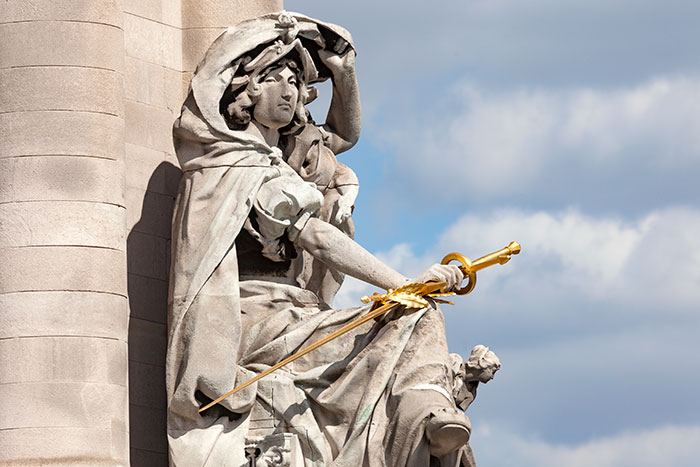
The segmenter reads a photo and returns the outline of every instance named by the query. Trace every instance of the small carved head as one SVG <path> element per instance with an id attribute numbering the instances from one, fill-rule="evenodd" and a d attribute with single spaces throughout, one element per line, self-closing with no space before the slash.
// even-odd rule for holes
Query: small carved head
<path id="1" fill-rule="evenodd" d="M 465 380 L 472 381 L 477 381 L 485 383 L 493 379 L 494 375 L 501 367 L 501 363 L 496 354 L 483 345 L 477 345 L 472 350 L 470 357 L 464 364 Z"/>

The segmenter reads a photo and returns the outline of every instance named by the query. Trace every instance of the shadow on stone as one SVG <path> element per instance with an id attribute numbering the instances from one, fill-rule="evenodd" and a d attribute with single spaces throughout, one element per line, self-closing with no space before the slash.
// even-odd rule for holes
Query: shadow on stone
<path id="1" fill-rule="evenodd" d="M 170 229 L 174 200 L 181 175 L 180 170 L 171 163 L 161 162 L 152 174 L 144 192 L 140 220 L 132 227 L 127 239 L 128 291 L 130 312 L 128 338 L 129 364 L 129 422 L 131 467 L 164 467 L 168 466 L 166 427 L 166 403 L 164 367 L 167 341 L 167 300 L 170 259 Z"/>

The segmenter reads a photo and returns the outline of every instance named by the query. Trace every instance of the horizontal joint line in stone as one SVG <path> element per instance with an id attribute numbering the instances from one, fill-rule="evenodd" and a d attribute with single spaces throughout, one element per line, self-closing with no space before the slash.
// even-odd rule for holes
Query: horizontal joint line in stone
<path id="1" fill-rule="evenodd" d="M 108 432 L 115 431 L 110 428 L 101 428 L 93 426 L 79 426 L 71 425 L 69 426 L 38 426 L 18 427 L 4 428 L 0 428 L 0 432 L 7 431 L 21 430 L 34 429 L 65 429 L 69 430 L 80 429 L 85 429 L 101 431 Z M 128 430 L 119 430 L 123 432 L 126 431 L 128 434 Z"/>
<path id="2" fill-rule="evenodd" d="M 134 402 L 130 399 L 129 404 L 131 406 L 143 408 L 156 410 L 164 412 L 164 414 L 167 409 L 167 406 L 164 402 L 162 406 L 158 406 L 146 405 L 142 403 L 141 404 Z"/>
<path id="3" fill-rule="evenodd" d="M 78 68 L 98 70 L 112 72 L 119 75 L 124 76 L 122 71 L 110 68 L 94 66 L 86 65 L 79 65 L 57 64 L 44 64 L 38 65 L 32 64 L 34 65 L 16 65 L 4 67 L 0 67 L 0 71 L 3 70 L 17 69 L 36 68 Z"/>
<path id="4" fill-rule="evenodd" d="M 84 158 L 105 160 L 118 162 L 122 159 L 118 158 L 103 156 L 87 154 L 66 154 L 48 153 L 46 154 L 20 154 L 9 156 L 4 157 L 0 156 L 0 160 L 6 160 L 16 158 L 23 158 L 46 157 L 65 157 Z"/>
<path id="5" fill-rule="evenodd" d="M 154 105 L 150 103 L 144 102 L 126 97 L 125 96 L 124 101 L 126 101 L 142 105 L 155 109 L 169 111 L 172 110 L 167 107 L 165 107 Z M 168 152 L 167 151 L 159 150 L 156 149 L 155 151 L 162 152 L 167 154 Z M 128 144 L 137 145 L 139 144 L 132 143 L 126 143 Z M 178 108 L 178 112 L 179 114 L 179 110 Z"/>
<path id="6" fill-rule="evenodd" d="M 155 321 L 151 319 L 145 318 L 138 316 L 130 315 L 129 320 L 137 320 L 142 321 L 164 327 L 168 325 L 166 322 Z M 148 362 L 143 362 L 134 359 L 133 361 L 138 361 L 141 363 L 146 363 Z M 160 366 L 158 365 L 152 364 L 155 366 Z"/>
<path id="7" fill-rule="evenodd" d="M 27 384 L 40 384 L 44 385 L 48 383 L 55 384 L 88 384 L 104 386 L 113 386 L 123 388 L 127 388 L 126 384 L 109 383 L 94 381 L 70 380 L 38 380 L 36 381 L 20 381 L 14 382 L 0 383 L 0 387 L 5 386 L 9 386 Z"/>
<path id="8" fill-rule="evenodd" d="M 161 278 L 159 277 L 155 277 L 140 273 L 134 272 L 128 272 L 128 275 L 156 280 L 160 282 L 167 283 L 168 279 Z"/>
<path id="9" fill-rule="evenodd" d="M 114 206 L 122 209 L 126 209 L 125 205 L 104 201 L 89 200 L 61 199 L 37 199 L 33 200 L 17 200 L 0 202 L 0 205 L 16 204 L 25 203 L 35 203 L 58 202 L 82 203 L 97 204 L 101 204 Z"/>
<path id="10" fill-rule="evenodd" d="M 118 252 L 123 252 L 126 250 L 122 248 L 116 248 L 104 246 L 97 245 L 67 244 L 41 244 L 33 245 L 21 245 L 4 247 L 0 247 L 0 251 L 5 250 L 13 250 L 29 248 L 82 248 L 97 249 L 108 250 Z"/>
<path id="11" fill-rule="evenodd" d="M 123 31 L 123 27 L 112 24 L 102 22 L 81 20 L 53 20 L 35 19 L 30 20 L 23 20 L 4 22 L 0 22 L 0 26 L 10 24 L 37 23 L 76 23 L 87 24 L 100 25 L 109 27 L 117 29 Z"/>
<path id="12" fill-rule="evenodd" d="M 152 62 L 154 61 L 145 60 L 142 58 L 131 55 L 127 50 L 125 56 L 131 59 L 135 60 L 151 65 L 163 68 L 163 69 L 175 72 L 182 74 L 189 72 L 188 70 L 181 70 L 163 65 L 162 63 Z M 195 70 L 190 70 L 193 71 Z"/>
<path id="13" fill-rule="evenodd" d="M 79 113 L 98 114 L 110 116 L 118 118 L 123 120 L 124 119 L 123 115 L 107 112 L 93 110 L 77 109 L 62 109 L 27 109 L 7 111 L 0 111 L 0 115 L 7 114 L 21 113 L 40 112 L 74 112 Z"/>
<path id="14" fill-rule="evenodd" d="M 165 365 L 161 364 L 156 364 L 148 362 L 145 362 L 131 358 L 127 360 L 132 363 L 137 363 L 141 365 L 145 365 L 159 369 L 165 369 Z"/>
<path id="15" fill-rule="evenodd" d="M 86 293 L 98 293 L 111 295 L 119 297 L 126 299 L 128 298 L 126 294 L 108 291 L 99 290 L 81 289 L 69 289 L 63 288 L 61 289 L 42 289 L 20 290 L 1 292 L 0 291 L 0 295 L 6 295 L 24 293 L 37 293 L 58 292 L 73 293 L 71 292 Z"/>
<path id="16" fill-rule="evenodd" d="M 155 19 L 142 16 L 132 12 L 126 11 L 123 14 L 133 17 L 145 20 L 154 23 L 171 28 L 180 31 L 184 30 L 181 27 L 159 21 Z"/>
<path id="17" fill-rule="evenodd" d="M 54 338 L 77 338 L 92 339 L 107 340 L 127 343 L 126 339 L 105 336 L 85 335 L 76 335 L 66 334 L 52 335 L 48 334 L 46 335 L 25 335 L 5 337 L 0 337 L 0 341 L 12 340 L 17 339 L 31 339 Z"/>
<path id="18" fill-rule="evenodd" d="M 131 447 L 131 450 L 141 451 L 150 453 L 157 454 L 167 455 L 167 451 L 156 451 L 149 449 L 138 447 Z"/>

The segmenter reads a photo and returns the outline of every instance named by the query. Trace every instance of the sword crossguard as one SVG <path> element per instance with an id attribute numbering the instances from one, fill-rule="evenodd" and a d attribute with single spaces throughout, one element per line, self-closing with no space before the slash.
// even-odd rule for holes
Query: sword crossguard
<path id="1" fill-rule="evenodd" d="M 454 252 L 445 256 L 440 263 L 445 265 L 453 261 L 457 261 L 461 263 L 459 267 L 466 279 L 468 279 L 467 285 L 456 292 L 457 295 L 465 295 L 473 291 L 476 285 L 476 272 L 487 267 L 497 264 L 505 264 L 511 259 L 511 255 L 516 255 L 520 253 L 521 247 L 517 242 L 511 242 L 509 245 L 502 249 L 482 257 L 472 262 L 469 258 L 460 253 Z"/>

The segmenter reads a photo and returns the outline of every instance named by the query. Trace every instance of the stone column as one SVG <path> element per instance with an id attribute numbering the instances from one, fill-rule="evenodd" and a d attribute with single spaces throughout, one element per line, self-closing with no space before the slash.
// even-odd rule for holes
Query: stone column
<path id="1" fill-rule="evenodd" d="M 187 93 L 192 74 L 212 42 L 225 28 L 248 18 L 282 9 L 282 0 L 124 0 L 125 84 L 125 202 L 127 209 L 127 243 L 128 289 L 130 316 L 128 331 L 129 351 L 129 395 L 130 461 L 132 467 L 167 467 L 166 410 L 164 365 L 167 337 L 167 302 L 171 215 L 180 175 L 173 147 L 171 129 Z"/>
<path id="2" fill-rule="evenodd" d="M 122 4 L 120 0 L 9 0 L 0 4 L 0 243 L 0 465 L 90 466 L 128 465 L 127 398 L 127 314 L 123 180 L 124 116 Z"/>

